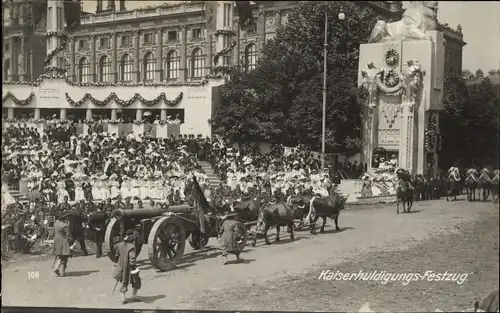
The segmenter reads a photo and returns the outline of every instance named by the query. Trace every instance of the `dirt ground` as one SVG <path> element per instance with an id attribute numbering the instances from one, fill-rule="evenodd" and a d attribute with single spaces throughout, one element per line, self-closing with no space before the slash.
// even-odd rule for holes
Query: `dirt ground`
<path id="1" fill-rule="evenodd" d="M 499 288 L 498 275 L 499 268 L 498 245 L 499 218 L 498 207 L 488 203 L 448 202 L 438 201 L 416 203 L 414 207 L 416 213 L 395 215 L 395 205 L 380 205 L 362 209 L 348 209 L 342 212 L 339 222 L 342 232 L 334 232 L 330 226 L 325 234 L 311 235 L 307 232 L 297 232 L 295 242 L 290 242 L 285 232 L 280 243 L 267 246 L 260 241 L 256 247 L 247 246 L 244 264 L 221 265 L 220 252 L 214 248 L 201 253 L 187 250 L 183 263 L 175 270 L 161 273 L 151 268 L 145 245 L 139 258 L 143 288 L 139 291 L 143 302 L 121 305 L 117 291 L 113 296 L 112 263 L 106 258 L 96 259 L 92 256 L 71 258 L 69 264 L 70 277 L 56 278 L 50 271 L 52 259 L 38 259 L 25 262 L 15 262 L 2 269 L 3 305 L 36 306 L 73 306 L 85 308 L 106 308 L 246 310 L 341 311 L 357 311 L 367 301 L 374 311 L 433 311 L 437 308 L 448 310 L 470 308 L 475 298 L 484 298 L 491 290 Z M 414 272 L 423 273 L 427 271 L 455 273 L 470 273 L 467 281 L 460 285 L 455 282 L 412 281 L 405 287 L 402 282 L 352 281 L 317 280 L 323 270 L 350 272 L 386 271 L 391 273 Z M 30 271 L 39 273 L 38 278 L 29 278 Z M 210 244 L 217 247 L 217 242 L 213 239 Z"/>

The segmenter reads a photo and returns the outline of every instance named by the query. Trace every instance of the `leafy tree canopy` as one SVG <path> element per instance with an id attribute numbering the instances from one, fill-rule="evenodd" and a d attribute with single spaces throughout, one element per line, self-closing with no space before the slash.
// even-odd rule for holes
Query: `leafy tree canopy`
<path id="1" fill-rule="evenodd" d="M 322 127 L 323 56 L 324 40 L 325 14 L 328 13 L 328 34 L 326 136 L 327 150 L 337 149 L 357 149 L 360 145 L 363 94 L 357 87 L 359 52 L 359 44 L 366 43 L 377 17 L 373 10 L 351 2 L 315 2 L 302 5 L 293 11 L 289 17 L 287 25 L 281 28 L 274 39 L 267 41 L 257 68 L 247 73 L 235 72 L 226 84 L 220 87 L 222 100 L 211 122 L 216 133 L 239 141 L 272 141 L 292 145 L 299 143 L 306 144 L 315 149 L 319 149 L 321 145 Z M 345 12 L 345 21 L 338 21 L 339 12 Z"/>
<path id="2" fill-rule="evenodd" d="M 443 138 L 443 147 L 440 157 L 440 163 L 443 167 L 447 167 L 459 160 L 462 166 L 470 166 L 474 164 L 481 166 L 495 166 L 498 161 L 499 119 L 498 115 L 499 107 L 499 98 L 488 78 L 476 84 L 466 84 L 460 75 L 450 74 L 445 77 L 444 88 L 444 109 L 440 118 L 440 127 Z"/>

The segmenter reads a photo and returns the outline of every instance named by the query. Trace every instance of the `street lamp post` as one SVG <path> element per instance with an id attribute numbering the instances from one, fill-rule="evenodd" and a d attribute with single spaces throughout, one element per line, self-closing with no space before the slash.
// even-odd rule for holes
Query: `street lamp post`
<path id="1" fill-rule="evenodd" d="M 326 114 L 327 92 L 327 70 L 328 38 L 328 14 L 326 11 L 325 15 L 325 19 L 324 42 L 324 62 L 323 85 L 323 93 L 322 128 L 322 145 L 321 162 L 321 166 L 323 170 L 325 167 L 325 157 L 326 151 L 325 153 L 326 139 Z M 338 15 L 338 19 L 342 21 L 345 19 L 345 14 L 341 11 Z"/>

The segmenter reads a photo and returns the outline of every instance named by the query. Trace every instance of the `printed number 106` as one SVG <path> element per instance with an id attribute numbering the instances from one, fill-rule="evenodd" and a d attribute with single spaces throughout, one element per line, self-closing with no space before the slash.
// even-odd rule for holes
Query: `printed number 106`
<path id="1" fill-rule="evenodd" d="M 37 271 L 32 271 L 28 272 L 28 278 L 31 279 L 38 279 L 39 277 L 39 272 Z"/>

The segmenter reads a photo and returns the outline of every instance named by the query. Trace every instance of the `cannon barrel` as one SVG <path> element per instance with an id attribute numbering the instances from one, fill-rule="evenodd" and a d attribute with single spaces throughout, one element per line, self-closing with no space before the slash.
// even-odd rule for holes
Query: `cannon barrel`
<path id="1" fill-rule="evenodd" d="M 112 216 L 119 220 L 123 218 L 128 219 L 138 219 L 140 220 L 160 216 L 164 213 L 168 211 L 167 210 L 162 208 L 144 208 L 140 209 L 127 210 L 123 209 L 117 209 L 113 211 Z"/>
<path id="2" fill-rule="evenodd" d="M 129 210 L 123 209 L 117 209 L 113 211 L 112 216 L 119 220 L 123 218 L 128 219 L 140 220 L 145 219 L 157 217 L 167 212 L 178 213 L 188 213 L 191 211 L 191 207 L 185 203 L 180 205 L 173 205 L 166 208 L 146 208 Z"/>

